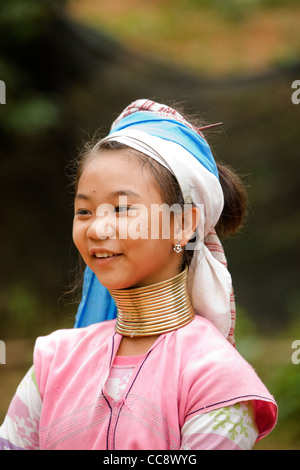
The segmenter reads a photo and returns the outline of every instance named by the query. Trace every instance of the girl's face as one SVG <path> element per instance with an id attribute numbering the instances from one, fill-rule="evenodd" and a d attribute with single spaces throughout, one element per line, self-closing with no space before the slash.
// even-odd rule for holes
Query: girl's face
<path id="1" fill-rule="evenodd" d="M 102 285 L 110 289 L 121 289 L 148 285 L 163 281 L 176 275 L 181 271 L 182 257 L 173 250 L 176 239 L 174 239 L 173 226 L 174 217 L 164 217 L 157 209 L 163 202 L 160 193 L 148 171 L 143 170 L 140 160 L 134 155 L 125 150 L 104 151 L 92 157 L 86 165 L 79 180 L 75 202 L 75 210 L 73 226 L 73 240 L 85 262 L 96 275 Z"/>

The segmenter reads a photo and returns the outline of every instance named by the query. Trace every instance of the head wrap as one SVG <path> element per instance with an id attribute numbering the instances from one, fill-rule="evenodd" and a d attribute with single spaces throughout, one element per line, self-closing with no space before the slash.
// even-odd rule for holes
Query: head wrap
<path id="1" fill-rule="evenodd" d="M 181 188 L 185 204 L 195 203 L 201 210 L 201 230 L 198 234 L 188 275 L 188 287 L 192 304 L 196 314 L 203 316 L 213 323 L 216 328 L 234 345 L 235 306 L 231 280 L 222 246 L 214 228 L 222 212 L 224 202 L 222 189 L 218 177 L 218 170 L 210 148 L 201 131 L 188 122 L 173 108 L 148 100 L 137 100 L 126 108 L 114 122 L 108 136 L 101 141 L 112 140 L 120 142 L 153 158 L 174 174 Z M 116 317 L 116 307 L 107 289 L 102 286 L 88 266 L 85 271 L 82 297 L 76 317 L 75 328 Z"/>

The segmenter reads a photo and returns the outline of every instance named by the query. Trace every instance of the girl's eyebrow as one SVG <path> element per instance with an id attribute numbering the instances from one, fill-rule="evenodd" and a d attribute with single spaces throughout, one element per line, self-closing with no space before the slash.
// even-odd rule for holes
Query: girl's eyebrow
<path id="1" fill-rule="evenodd" d="M 116 196 L 123 196 L 121 195 L 129 196 L 142 197 L 139 194 L 132 190 L 127 189 L 125 190 L 120 190 L 112 192 L 108 195 L 113 197 Z"/>
<path id="2" fill-rule="evenodd" d="M 137 193 L 135 191 L 126 189 L 127 190 L 120 190 L 114 191 L 108 194 L 108 196 L 113 197 L 125 195 L 126 196 L 133 196 L 138 197 L 140 198 L 141 196 Z M 77 193 L 75 197 L 75 199 L 91 200 L 90 196 L 87 195 L 82 193 Z"/>
<path id="3" fill-rule="evenodd" d="M 75 197 L 75 199 L 80 199 L 89 200 L 90 198 L 90 197 L 86 195 L 81 193 L 77 193 Z"/>

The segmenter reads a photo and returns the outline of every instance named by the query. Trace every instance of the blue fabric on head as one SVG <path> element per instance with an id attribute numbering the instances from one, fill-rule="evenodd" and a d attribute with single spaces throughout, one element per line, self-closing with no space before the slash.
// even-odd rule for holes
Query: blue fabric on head
<path id="1" fill-rule="evenodd" d="M 138 111 L 124 118 L 120 121 L 112 128 L 111 133 L 125 129 L 130 128 L 145 132 L 150 135 L 175 142 L 183 147 L 195 157 L 204 167 L 218 178 L 218 170 L 209 146 L 203 138 L 184 124 L 179 122 L 148 111 Z M 116 318 L 117 310 L 115 303 L 108 291 L 98 280 L 95 274 L 91 271 L 89 267 L 86 267 L 84 274 L 82 297 L 76 316 L 74 328 L 83 327 L 96 323 Z"/>
<path id="2" fill-rule="evenodd" d="M 84 273 L 83 285 L 82 298 L 77 311 L 74 327 L 76 328 L 83 327 L 106 320 L 110 320 L 116 318 L 117 310 L 115 303 L 108 291 L 99 281 L 93 271 L 87 266 Z"/>
<path id="3" fill-rule="evenodd" d="M 217 167 L 209 145 L 207 143 L 201 136 L 181 122 L 164 117 L 149 111 L 139 111 L 125 117 L 114 126 L 110 133 L 130 128 L 134 130 L 142 131 L 150 135 L 174 142 L 180 145 L 193 155 L 204 167 L 218 178 L 219 177 Z"/>

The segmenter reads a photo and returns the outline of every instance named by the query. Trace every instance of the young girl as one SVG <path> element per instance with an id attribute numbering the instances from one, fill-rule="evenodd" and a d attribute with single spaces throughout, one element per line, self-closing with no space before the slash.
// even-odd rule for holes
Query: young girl
<path id="1" fill-rule="evenodd" d="M 251 367 L 238 353 L 234 345 L 234 329 L 235 311 L 231 280 L 223 250 L 215 229 L 224 234 L 232 233 L 241 225 L 244 209 L 244 192 L 236 176 L 230 171 L 215 162 L 210 149 L 201 132 L 172 108 L 147 100 L 139 100 L 126 108 L 113 125 L 110 134 L 85 153 L 79 165 L 75 183 L 75 211 L 72 238 L 86 264 L 83 294 L 74 329 L 57 331 L 36 341 L 34 364 L 19 386 L 0 431 L 0 447 L 7 449 L 100 449 L 104 450 L 251 449 L 255 442 L 271 431 L 276 422 L 277 408 L 274 400 Z"/>

